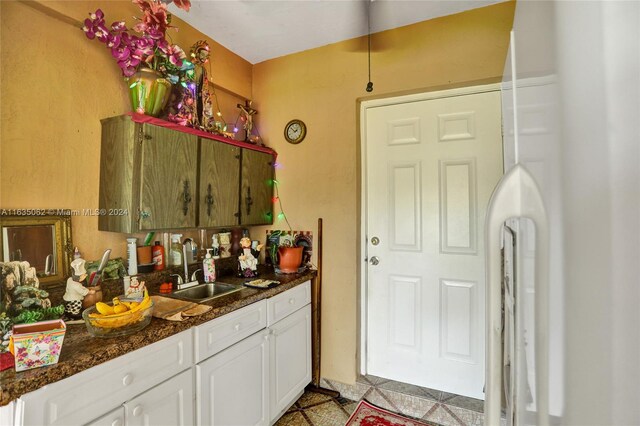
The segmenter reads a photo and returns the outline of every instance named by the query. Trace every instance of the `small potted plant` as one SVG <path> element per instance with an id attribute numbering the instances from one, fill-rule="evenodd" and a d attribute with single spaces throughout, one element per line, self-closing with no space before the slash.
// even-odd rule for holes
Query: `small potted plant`
<path id="1" fill-rule="evenodd" d="M 297 273 L 302 262 L 303 253 L 304 247 L 295 246 L 293 233 L 290 228 L 289 234 L 288 232 L 279 230 L 272 232 L 268 237 L 270 242 L 269 249 L 269 255 L 274 265 L 277 265 L 277 272 L 286 273 Z"/>

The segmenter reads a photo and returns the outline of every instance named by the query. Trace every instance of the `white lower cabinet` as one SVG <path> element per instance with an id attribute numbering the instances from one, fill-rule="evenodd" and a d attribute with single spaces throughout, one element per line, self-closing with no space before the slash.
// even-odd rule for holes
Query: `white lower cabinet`
<path id="1" fill-rule="evenodd" d="M 194 405 L 193 372 L 191 368 L 160 384 L 129 401 L 124 404 L 125 416 L 125 425 L 130 426 L 189 426 L 194 424 Z"/>
<path id="2" fill-rule="evenodd" d="M 311 354 L 311 306 L 307 305 L 279 321 L 270 327 L 270 409 L 271 416 L 270 421 L 277 420 L 285 410 L 289 408 L 310 381 L 312 373 Z"/>
<path id="3" fill-rule="evenodd" d="M 197 412 L 197 424 L 201 426 L 252 426 L 273 424 L 296 400 L 310 381 L 312 372 L 310 283 L 308 282 L 267 300 L 267 322 L 269 326 L 208 358 L 196 365 Z M 246 307 L 247 315 L 251 312 L 252 308 Z M 208 329 L 215 330 L 212 324 Z"/>
<path id="4" fill-rule="evenodd" d="M 0 420 L 19 426 L 68 426 L 77 425 L 100 426 L 176 426 L 197 424 L 203 426 L 252 426 L 273 424 L 296 399 L 312 379 L 310 281 L 291 289 L 155 343 L 24 395 L 0 411 Z"/>
<path id="5" fill-rule="evenodd" d="M 125 426 L 125 414 L 124 407 L 118 407 L 118 408 L 99 418 L 87 424 L 87 426 Z"/>
<path id="6" fill-rule="evenodd" d="M 14 424 L 29 426 L 60 426 L 85 425 L 121 407 L 126 402 L 186 370 L 190 372 L 193 365 L 193 334 L 190 329 L 182 332 L 54 383 L 48 385 L 22 396 L 17 400 Z"/>
<path id="7" fill-rule="evenodd" d="M 202 362 L 196 366 L 197 406 L 197 425 L 231 426 L 233 425 L 244 426 L 267 425 L 269 412 L 268 390 L 269 382 L 269 334 L 267 330 L 262 330 Z"/>

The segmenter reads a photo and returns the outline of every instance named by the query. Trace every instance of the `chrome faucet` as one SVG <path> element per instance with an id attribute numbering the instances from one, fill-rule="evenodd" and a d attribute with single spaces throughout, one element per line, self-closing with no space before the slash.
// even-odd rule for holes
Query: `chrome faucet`
<path id="1" fill-rule="evenodd" d="M 192 253 L 193 247 L 193 240 L 190 238 L 185 238 L 182 244 L 183 259 L 184 269 L 184 282 L 186 283 L 190 282 L 188 272 L 188 268 L 187 251 L 186 247 L 188 243 L 189 244 L 189 248 Z"/>

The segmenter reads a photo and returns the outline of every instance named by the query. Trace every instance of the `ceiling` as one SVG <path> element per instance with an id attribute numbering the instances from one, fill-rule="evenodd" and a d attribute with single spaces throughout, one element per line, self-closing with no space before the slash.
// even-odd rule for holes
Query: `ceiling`
<path id="1" fill-rule="evenodd" d="M 368 34 L 367 7 L 371 7 L 371 32 L 378 32 L 501 2 L 506 0 L 371 0 L 277 0 L 192 0 L 191 12 L 185 12 L 170 4 L 171 12 L 227 48 L 253 64 L 277 57 Z"/>

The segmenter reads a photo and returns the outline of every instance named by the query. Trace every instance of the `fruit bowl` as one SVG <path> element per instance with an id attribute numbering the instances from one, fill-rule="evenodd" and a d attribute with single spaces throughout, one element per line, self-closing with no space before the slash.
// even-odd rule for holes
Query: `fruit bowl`
<path id="1" fill-rule="evenodd" d="M 84 320 L 88 331 L 92 336 L 106 338 L 128 335 L 140 330 L 147 326 L 151 321 L 153 309 L 153 302 L 146 293 L 145 298 L 137 305 L 133 306 L 125 311 L 120 313 L 111 313 L 117 304 L 124 305 L 124 303 L 118 301 L 125 296 L 114 298 L 115 302 L 103 303 L 100 307 L 102 311 L 107 313 L 99 313 L 97 305 L 88 308 L 83 311 L 82 316 Z"/>

